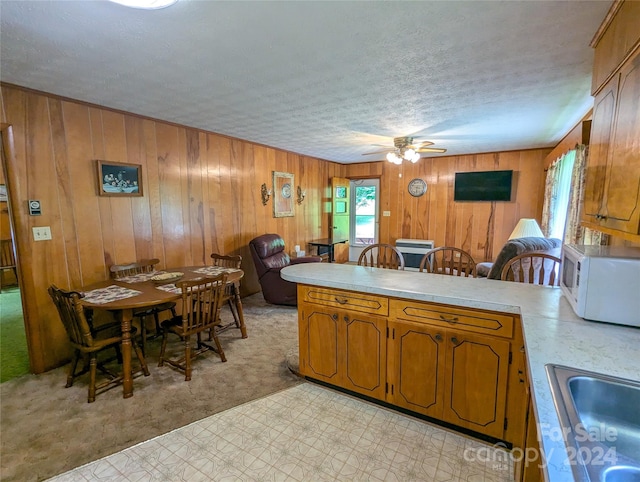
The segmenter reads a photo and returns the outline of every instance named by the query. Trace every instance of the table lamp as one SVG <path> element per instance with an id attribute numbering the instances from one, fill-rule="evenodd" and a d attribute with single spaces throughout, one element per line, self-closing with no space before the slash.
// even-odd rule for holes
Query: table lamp
<path id="1" fill-rule="evenodd" d="M 544 237 L 544 236 L 536 220 L 532 218 L 521 218 L 518 222 L 508 239 L 511 240 L 511 239 L 527 237 Z"/>

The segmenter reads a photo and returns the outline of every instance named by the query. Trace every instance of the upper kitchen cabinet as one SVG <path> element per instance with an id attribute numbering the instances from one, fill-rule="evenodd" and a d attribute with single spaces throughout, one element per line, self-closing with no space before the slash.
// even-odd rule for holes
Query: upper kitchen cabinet
<path id="1" fill-rule="evenodd" d="M 640 34 L 640 2 L 627 0 L 614 2 L 597 33 L 592 41 L 591 46 L 595 48 L 592 84 L 592 94 L 595 95 L 609 78 L 625 60 L 637 44 Z"/>
<path id="2" fill-rule="evenodd" d="M 582 220 L 585 225 L 621 237 L 636 240 L 640 234 L 640 21 L 640 2 L 627 2 L 615 3 L 612 7 L 613 16 L 609 14 L 595 39 L 596 59 L 593 76 L 595 95 L 590 150 L 586 174 L 585 197 L 582 213 Z M 599 79 L 604 79 L 604 85 L 596 85 Z"/>

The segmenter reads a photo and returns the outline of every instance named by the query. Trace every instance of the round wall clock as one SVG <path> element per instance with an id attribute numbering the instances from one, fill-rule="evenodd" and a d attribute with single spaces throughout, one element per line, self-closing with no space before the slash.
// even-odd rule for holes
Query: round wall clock
<path id="1" fill-rule="evenodd" d="M 427 185 L 425 181 L 419 178 L 415 178 L 409 182 L 408 186 L 408 190 L 411 195 L 415 197 L 419 197 L 426 193 Z"/>
<path id="2" fill-rule="evenodd" d="M 281 191 L 282 193 L 283 198 L 287 199 L 291 197 L 292 191 L 291 186 L 289 183 L 285 183 L 287 184 L 284 184 Z"/>

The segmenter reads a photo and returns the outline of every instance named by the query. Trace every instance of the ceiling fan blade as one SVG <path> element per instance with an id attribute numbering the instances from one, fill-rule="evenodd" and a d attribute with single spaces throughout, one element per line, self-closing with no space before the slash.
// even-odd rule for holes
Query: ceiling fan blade
<path id="1" fill-rule="evenodd" d="M 431 145 L 435 144 L 434 143 L 430 141 L 419 141 L 413 143 L 412 146 L 415 149 L 419 149 L 419 148 Z"/>
<path id="2" fill-rule="evenodd" d="M 446 149 L 437 148 L 433 148 L 425 147 L 426 148 L 421 148 L 416 150 L 416 152 L 423 153 L 442 153 L 446 152 Z"/>
<path id="3" fill-rule="evenodd" d="M 364 153 L 361 155 L 369 155 L 385 153 L 393 151 L 393 148 L 387 148 L 387 149 L 370 152 Z"/>

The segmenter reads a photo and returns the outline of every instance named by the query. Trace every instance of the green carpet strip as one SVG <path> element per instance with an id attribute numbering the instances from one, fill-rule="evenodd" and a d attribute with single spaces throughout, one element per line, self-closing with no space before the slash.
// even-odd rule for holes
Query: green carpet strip
<path id="1" fill-rule="evenodd" d="M 0 383 L 29 373 L 29 363 L 27 345 L 22 310 L 20 292 L 17 287 L 4 287 L 0 295 Z"/>

